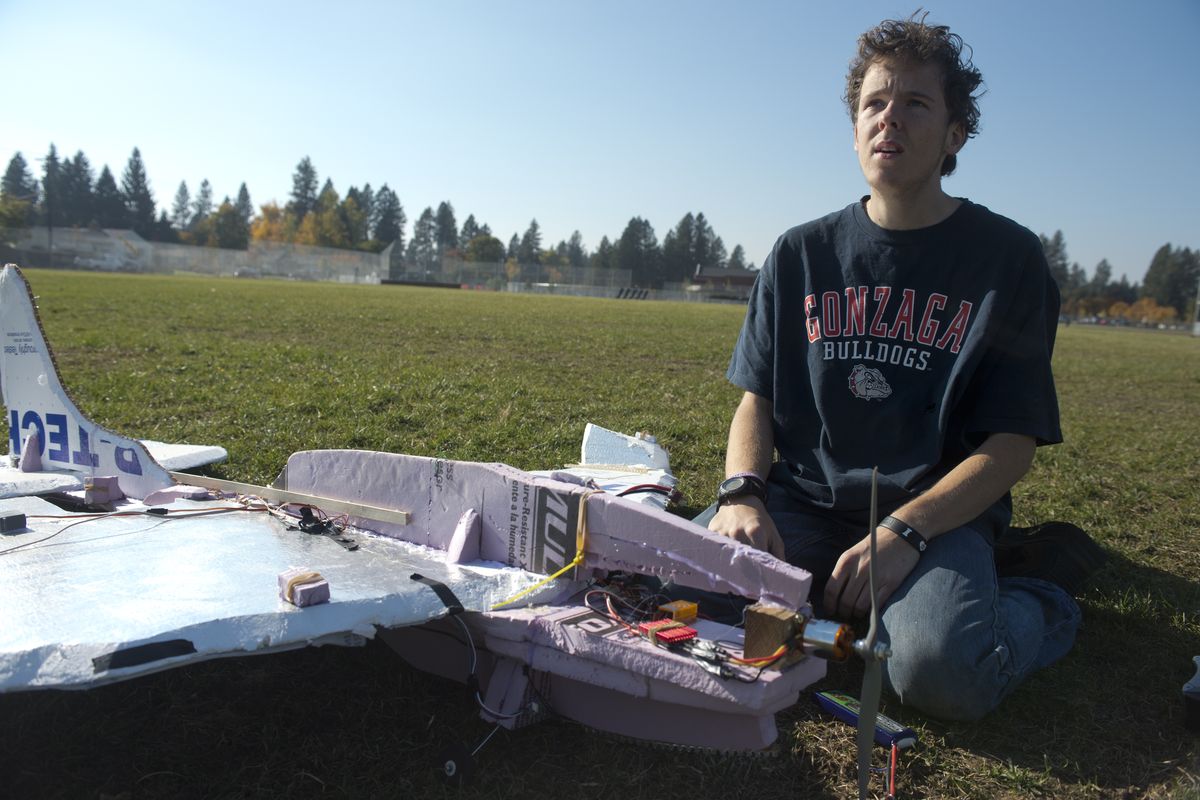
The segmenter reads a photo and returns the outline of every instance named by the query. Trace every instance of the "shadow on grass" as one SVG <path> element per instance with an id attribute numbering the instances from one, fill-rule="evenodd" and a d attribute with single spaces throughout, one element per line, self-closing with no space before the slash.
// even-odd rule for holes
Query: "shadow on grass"
<path id="1" fill-rule="evenodd" d="M 552 721 L 514 732 L 501 731 L 480 751 L 475 784 L 462 790 L 442 784 L 437 756 L 446 744 L 459 741 L 471 749 L 490 732 L 460 684 L 416 672 L 379 642 L 360 648 L 310 648 L 297 652 L 206 662 L 84 692 L 37 692 L 0 696 L 0 769 L 9 797 L 210 797 L 253 796 L 571 798 L 737 796 L 749 784 L 757 797 L 829 797 L 812 767 L 785 753 L 772 758 L 725 757 L 616 741 L 568 722 Z"/>
<path id="2" fill-rule="evenodd" d="M 451 740 L 473 747 L 490 731 L 460 685 L 409 669 L 381 643 L 363 648 L 312 648 L 290 653 L 213 661 L 84 692 L 39 692 L 0 696 L 0 772 L 12 797 L 210 797 L 214 796 L 453 797 L 693 798 L 697 796 L 774 798 L 854 796 L 854 731 L 822 715 L 805 692 L 799 703 L 779 715 L 781 741 L 773 758 L 725 757 L 622 742 L 558 720 L 494 737 L 480 753 L 478 779 L 464 791 L 445 787 L 438 776 L 437 754 Z M 1085 624 L 1075 649 L 1064 661 L 1033 677 L 982 723 L 948 724 L 925 720 L 886 697 L 883 711 L 920 731 L 923 746 L 901 760 L 900 788 L 906 796 L 1134 796 L 1168 791 L 1180 774 L 1195 773 L 1198 739 L 1183 729 L 1180 686 L 1190 675 L 1190 657 L 1200 652 L 1194 613 L 1200 608 L 1200 586 L 1115 554 L 1084 600 Z M 828 677 L 815 687 L 859 692 L 861 665 L 831 665 Z"/>

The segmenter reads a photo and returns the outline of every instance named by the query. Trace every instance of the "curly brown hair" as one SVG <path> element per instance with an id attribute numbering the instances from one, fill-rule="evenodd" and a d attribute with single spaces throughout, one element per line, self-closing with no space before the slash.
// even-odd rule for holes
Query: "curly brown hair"
<path id="1" fill-rule="evenodd" d="M 857 53 L 850 63 L 844 96 L 852 121 L 856 121 L 861 90 L 866 73 L 872 64 L 885 60 L 921 64 L 932 63 L 941 68 L 944 93 L 951 123 L 962 123 L 967 139 L 978 134 L 980 113 L 976 91 L 983 82 L 981 72 L 972 64 L 970 47 L 946 26 L 925 24 L 927 13 L 917 12 L 907 20 L 886 20 L 859 36 Z M 952 174 L 956 167 L 957 155 L 951 154 L 944 159 L 941 170 L 942 177 Z"/>

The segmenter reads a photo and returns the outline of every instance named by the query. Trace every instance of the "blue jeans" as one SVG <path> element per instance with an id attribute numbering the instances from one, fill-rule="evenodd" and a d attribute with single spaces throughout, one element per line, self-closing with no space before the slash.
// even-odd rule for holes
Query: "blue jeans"
<path id="1" fill-rule="evenodd" d="M 949 720 L 976 720 L 993 709 L 1030 674 L 1059 660 L 1071 649 L 1082 616 L 1077 602 L 1058 585 L 1032 578 L 997 578 L 992 547 L 994 532 L 965 526 L 933 538 L 915 568 L 882 608 L 880 639 L 891 647 L 892 657 L 884 662 L 884 683 L 904 703 L 932 717 Z M 866 527 L 795 503 L 773 491 L 769 510 L 784 541 L 788 561 L 814 574 L 810 600 L 818 617 L 825 584 L 840 554 L 863 537 Z M 695 521 L 706 524 L 716 509 L 711 507 Z"/>

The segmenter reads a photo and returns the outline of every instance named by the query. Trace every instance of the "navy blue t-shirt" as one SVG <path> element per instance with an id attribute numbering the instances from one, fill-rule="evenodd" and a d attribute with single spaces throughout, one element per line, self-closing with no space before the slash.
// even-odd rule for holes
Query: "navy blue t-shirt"
<path id="1" fill-rule="evenodd" d="M 1044 444 L 1061 442 L 1057 401 L 1050 363 L 1059 310 L 1059 291 L 1049 273 L 1038 237 L 1012 221 L 966 200 L 940 224 L 919 230 L 887 231 L 871 221 L 861 202 L 786 232 L 777 242 L 758 276 L 727 376 L 737 386 L 773 401 L 775 447 L 787 474 L 789 492 L 811 507 L 859 513 L 869 507 L 870 468 L 879 466 L 880 508 L 889 512 L 926 489 L 966 457 L 992 432 L 1025 434 Z"/>

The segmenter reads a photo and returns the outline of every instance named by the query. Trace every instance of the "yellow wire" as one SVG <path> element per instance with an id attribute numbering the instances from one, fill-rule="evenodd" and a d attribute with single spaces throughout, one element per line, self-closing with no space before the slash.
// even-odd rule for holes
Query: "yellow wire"
<path id="1" fill-rule="evenodd" d="M 602 490 L 587 490 L 581 495 L 576 535 L 576 553 L 574 559 L 558 571 L 535 584 L 492 606 L 490 610 L 494 610 L 513 603 L 558 578 L 568 571 L 582 564 L 585 554 L 585 548 L 587 533 L 587 501 L 590 496 Z"/>

